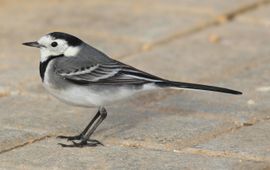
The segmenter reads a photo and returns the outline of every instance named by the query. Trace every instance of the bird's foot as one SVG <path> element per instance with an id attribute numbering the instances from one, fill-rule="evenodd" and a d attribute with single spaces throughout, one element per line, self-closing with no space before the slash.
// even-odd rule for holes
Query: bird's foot
<path id="1" fill-rule="evenodd" d="M 67 141 L 78 140 L 82 140 L 83 136 L 84 135 L 79 134 L 81 135 L 71 136 L 57 136 L 57 138 L 63 139 L 67 139 Z"/>
<path id="2" fill-rule="evenodd" d="M 99 145 L 105 146 L 100 142 L 101 141 L 90 139 L 86 140 L 81 140 L 80 142 L 76 142 L 72 141 L 73 144 L 69 144 L 57 143 L 63 147 L 81 147 L 79 148 L 86 147 L 95 147 Z"/>

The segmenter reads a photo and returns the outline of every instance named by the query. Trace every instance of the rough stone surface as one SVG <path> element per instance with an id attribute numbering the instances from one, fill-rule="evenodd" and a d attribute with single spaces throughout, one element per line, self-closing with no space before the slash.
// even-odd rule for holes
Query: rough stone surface
<path id="1" fill-rule="evenodd" d="M 1 38 L 0 43 L 0 161 L 0 169 L 144 169 L 270 169 L 269 140 L 270 81 L 269 76 L 270 53 L 269 9 L 270 4 L 265 0 L 213 1 L 185 1 L 181 0 L 155 1 L 148 0 L 130 1 L 119 0 L 113 1 L 104 0 L 96 1 L 52 1 L 44 3 L 31 0 L 26 2 L 10 1 L 0 1 Z M 104 142 L 105 146 L 93 148 L 61 148 L 57 143 L 71 143 L 61 139 L 55 139 L 59 135 L 74 135 L 79 134 L 96 112 L 97 108 L 79 108 L 66 105 L 51 96 L 43 89 L 38 73 L 39 51 L 21 46 L 22 42 L 34 40 L 51 31 L 63 31 L 76 35 L 111 56 L 131 65 L 164 78 L 180 81 L 218 85 L 243 91 L 244 95 L 240 96 L 227 95 L 209 92 L 189 91 L 168 89 L 138 94 L 129 99 L 107 107 L 108 116 L 91 138 Z"/>
<path id="2" fill-rule="evenodd" d="M 257 2 L 261 2 L 259 0 L 255 1 L 251 0 L 241 0 L 235 1 L 231 0 L 223 1 L 222 2 L 213 0 L 201 1 L 192 0 L 184 1 L 173 0 L 165 1 L 159 0 L 157 4 L 157 5 L 161 5 L 166 7 L 170 6 L 171 7 L 183 9 L 194 12 L 195 13 L 205 13 L 211 15 L 218 15 L 227 13 L 249 5 Z M 153 2 L 151 0 L 147 0 L 146 3 L 151 2 Z"/>
<path id="3" fill-rule="evenodd" d="M 256 24 L 260 24 L 265 25 L 269 27 L 270 25 L 270 16 L 269 12 L 270 8 L 267 4 L 267 6 L 261 6 L 256 10 L 249 12 L 236 18 L 238 21 L 250 23 Z"/>
<path id="4" fill-rule="evenodd" d="M 14 147 L 14 146 L 21 145 L 30 141 L 39 138 L 37 137 L 41 137 L 45 134 L 41 134 L 35 133 L 30 131 L 30 132 L 22 130 L 7 128 L 3 128 L 3 126 L 0 132 L 0 144 L 1 142 L 0 150 L 1 152 L 5 151 Z"/>
<path id="5" fill-rule="evenodd" d="M 140 55 L 136 55 L 126 59 L 126 62 L 132 64 L 137 67 L 162 77 L 174 80 L 202 83 L 228 87 L 242 91 L 245 95 L 241 96 L 233 96 L 210 93 L 196 93 L 187 91 L 183 92 L 176 92 L 160 102 L 157 106 L 156 110 L 168 108 L 175 112 L 183 110 L 190 112 L 212 113 L 216 116 L 220 116 L 223 118 L 232 119 L 237 122 L 250 121 L 262 117 L 267 117 L 269 108 L 269 94 L 268 90 L 270 82 L 268 77 L 269 73 L 269 67 L 268 63 L 270 62 L 268 45 L 270 41 L 267 37 L 270 33 L 269 28 L 265 26 L 256 26 L 249 23 L 244 23 L 234 22 L 217 28 L 212 28 L 197 34 L 174 41 L 167 45 L 150 51 Z M 218 35 L 221 39 L 216 43 L 209 42 L 208 37 L 213 34 Z M 144 63 L 152 63 L 150 67 Z"/>
<path id="6" fill-rule="evenodd" d="M 270 121 L 268 120 L 264 120 L 266 121 L 258 122 L 256 125 L 245 127 L 237 131 L 234 131 L 230 133 L 222 135 L 214 139 L 213 139 L 206 143 L 195 146 L 195 148 L 202 149 L 218 151 L 223 151 L 235 153 L 243 155 L 247 155 L 250 157 L 252 156 L 262 160 L 266 160 L 266 161 L 270 162 L 270 152 L 269 133 L 264 129 L 269 129 L 270 127 Z"/>
<path id="7" fill-rule="evenodd" d="M 197 144 L 200 140 L 205 140 L 207 136 L 213 136 L 236 126 L 234 123 L 218 120 L 213 120 L 203 119 L 199 115 L 196 119 L 196 115 L 187 115 L 183 112 L 173 113 L 168 112 L 168 113 L 153 111 L 149 107 L 149 111 L 137 108 L 136 105 L 129 104 L 131 105 L 124 107 L 116 106 L 107 108 L 109 115 L 105 121 L 96 132 L 94 136 L 95 138 L 100 139 L 106 144 L 115 143 L 117 144 L 136 145 L 136 141 L 140 145 L 147 147 L 159 149 L 159 147 L 173 149 L 178 149 L 191 143 Z M 23 129 L 37 133 L 43 133 L 43 135 L 51 136 L 64 135 L 75 135 L 79 133 L 94 115 L 97 109 L 87 109 L 71 107 L 61 103 L 54 99 L 48 98 L 35 99 L 30 101 L 27 97 L 17 97 L 2 98 L 1 103 L 6 106 L 5 109 L 7 114 L 2 116 L 0 122 L 3 127 L 11 127 L 17 129 Z M 44 101 L 46 101 L 46 105 L 44 108 Z M 49 107 L 52 111 L 48 112 Z M 34 105 L 39 107 L 30 107 Z M 15 108 L 21 108 L 19 110 Z"/>
<path id="8" fill-rule="evenodd" d="M 170 169 L 201 169 L 202 166 L 205 169 L 223 169 L 225 166 L 229 169 L 261 169 L 269 167 L 267 164 L 261 162 L 249 161 L 242 161 L 237 159 L 215 158 L 205 156 L 186 154 L 182 154 L 171 152 L 133 148 L 127 148 L 119 146 L 113 146 L 79 149 L 64 149 L 56 145 L 54 140 L 51 139 L 32 144 L 32 146 L 26 146 L 15 151 L 14 150 L 0 155 L 2 167 L 9 169 L 9 168 L 20 169 L 98 169 Z M 16 155 L 17 160 L 15 166 L 12 159 Z"/>

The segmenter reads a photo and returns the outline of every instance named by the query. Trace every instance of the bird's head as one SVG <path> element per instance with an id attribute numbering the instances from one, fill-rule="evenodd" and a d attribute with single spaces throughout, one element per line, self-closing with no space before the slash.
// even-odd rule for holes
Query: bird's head
<path id="1" fill-rule="evenodd" d="M 36 41 L 23 43 L 23 45 L 39 48 L 40 48 L 41 56 L 41 62 L 42 62 L 46 61 L 49 57 L 62 55 L 67 57 L 72 56 L 76 56 L 79 52 L 83 44 L 83 41 L 76 37 L 72 35 L 66 33 L 58 32 L 53 32 L 43 36 L 38 40 Z"/>

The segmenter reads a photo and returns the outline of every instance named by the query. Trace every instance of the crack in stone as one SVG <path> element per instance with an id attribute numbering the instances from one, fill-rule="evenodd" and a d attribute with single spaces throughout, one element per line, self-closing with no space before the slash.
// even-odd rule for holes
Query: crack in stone
<path id="1" fill-rule="evenodd" d="M 233 11 L 228 12 L 223 15 L 221 15 L 217 18 L 222 20 L 219 21 L 222 23 L 223 21 L 230 20 L 228 21 L 232 20 L 239 15 L 256 9 L 259 7 L 267 4 L 270 3 L 270 0 L 262 0 L 242 6 L 237 9 Z M 225 20 L 221 19 L 224 18 Z"/>
<path id="2" fill-rule="evenodd" d="M 30 144 L 44 140 L 52 137 L 52 135 L 45 135 L 47 136 L 43 136 L 39 138 L 33 139 L 29 141 L 23 143 L 12 147 L 7 149 L 5 149 L 1 151 L 0 150 L 0 154 L 2 154 L 16 149 L 21 148 Z"/>
<path id="3" fill-rule="evenodd" d="M 148 51 L 152 50 L 157 47 L 171 42 L 176 39 L 179 38 L 191 35 L 204 30 L 210 27 L 212 27 L 222 25 L 233 20 L 237 16 L 247 12 L 252 11 L 258 8 L 259 7 L 267 4 L 270 3 L 270 0 L 261 0 L 252 3 L 241 6 L 237 9 L 227 12 L 216 17 L 215 19 L 204 22 L 197 25 L 192 28 L 182 31 L 173 33 L 165 38 L 159 40 L 152 43 L 145 43 L 141 48 L 139 51 L 133 52 L 126 55 L 123 55 L 116 58 L 121 59 L 129 58 L 135 55 Z"/>

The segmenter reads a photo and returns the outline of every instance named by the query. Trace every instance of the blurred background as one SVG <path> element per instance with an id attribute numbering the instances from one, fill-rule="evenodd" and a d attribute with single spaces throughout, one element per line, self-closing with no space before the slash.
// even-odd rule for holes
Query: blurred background
<path id="1" fill-rule="evenodd" d="M 1 161 L 0 169 L 34 169 L 38 168 L 73 169 L 126 169 L 130 167 L 145 169 L 180 168 L 201 169 L 269 169 L 270 155 L 269 131 L 270 89 L 270 0 L 205 0 L 201 1 L 193 0 L 113 0 L 83 0 L 79 1 L 65 0 L 51 0 L 47 1 L 33 0 L 16 1 L 0 0 L 0 128 L 0 157 Z M 236 96 L 197 92 L 166 90 L 139 95 L 119 105 L 109 107 L 109 116 L 94 135 L 106 144 L 106 147 L 90 148 L 79 150 L 63 150 L 56 145 L 59 141 L 54 137 L 60 134 L 69 135 L 79 133 L 96 110 L 68 106 L 51 97 L 42 87 L 39 75 L 39 50 L 25 47 L 20 43 L 36 40 L 47 33 L 55 31 L 66 32 L 76 36 L 114 58 L 148 72 L 168 79 L 221 86 L 243 91 L 244 95 Z M 82 156 L 87 157 L 81 160 L 75 159 Z"/>

